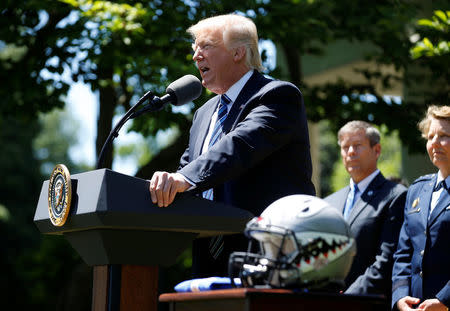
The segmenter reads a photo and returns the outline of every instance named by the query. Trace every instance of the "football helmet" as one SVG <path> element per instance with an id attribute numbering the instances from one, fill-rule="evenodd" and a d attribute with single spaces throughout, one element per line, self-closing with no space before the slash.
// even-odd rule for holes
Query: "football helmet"
<path id="1" fill-rule="evenodd" d="M 331 206 L 325 201 L 317 197 L 306 195 L 290 195 L 277 200 L 267 207 L 259 217 L 255 217 L 247 223 L 244 233 L 250 240 L 247 252 L 235 252 L 230 255 L 229 264 L 229 278 L 240 277 L 243 287 L 297 288 L 310 289 L 340 289 L 344 284 L 344 280 L 350 269 L 356 250 L 355 240 L 352 236 L 348 225 L 338 210 Z"/>

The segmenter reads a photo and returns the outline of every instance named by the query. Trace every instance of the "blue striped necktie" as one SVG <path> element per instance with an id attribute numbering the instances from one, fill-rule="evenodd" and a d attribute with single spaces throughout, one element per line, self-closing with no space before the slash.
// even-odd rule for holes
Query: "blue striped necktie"
<path id="1" fill-rule="evenodd" d="M 217 115 L 217 119 L 208 145 L 208 149 L 212 146 L 222 137 L 223 131 L 223 124 L 226 119 L 228 110 L 227 105 L 231 103 L 231 99 L 227 95 L 223 94 L 220 98 L 220 101 Z M 219 256 L 223 249 L 224 245 L 223 235 L 219 235 L 211 237 L 209 244 L 209 251 L 212 257 L 215 259 Z M 214 195 L 213 192 L 213 188 L 207 190 L 202 193 L 203 198 L 210 200 L 213 200 Z"/>
<path id="2" fill-rule="evenodd" d="M 354 205 L 355 201 L 356 195 L 359 189 L 358 190 L 357 184 L 352 184 L 354 185 L 348 195 L 346 203 L 344 210 L 344 219 L 348 220 L 350 213 Z"/>
<path id="3" fill-rule="evenodd" d="M 222 136 L 223 132 L 223 124 L 226 119 L 228 110 L 226 106 L 230 104 L 231 100 L 226 94 L 222 94 L 220 98 L 219 109 L 218 108 L 217 119 L 214 128 L 212 132 L 210 140 L 208 145 L 208 149 L 212 147 Z M 207 190 L 202 193 L 203 198 L 213 200 L 213 188 Z"/>

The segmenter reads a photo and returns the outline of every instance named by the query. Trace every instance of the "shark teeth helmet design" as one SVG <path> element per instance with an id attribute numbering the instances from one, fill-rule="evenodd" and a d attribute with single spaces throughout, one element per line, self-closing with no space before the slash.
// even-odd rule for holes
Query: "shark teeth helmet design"
<path id="1" fill-rule="evenodd" d="M 247 252 L 235 252 L 231 254 L 229 261 L 229 278 L 240 277 L 243 287 L 293 288 L 338 290 L 343 287 L 345 278 L 350 270 L 356 250 L 356 245 L 347 223 L 339 212 L 322 199 L 307 195 L 290 195 L 275 201 L 264 210 L 260 217 L 256 217 L 247 223 L 244 233 L 249 239 L 249 246 Z"/>

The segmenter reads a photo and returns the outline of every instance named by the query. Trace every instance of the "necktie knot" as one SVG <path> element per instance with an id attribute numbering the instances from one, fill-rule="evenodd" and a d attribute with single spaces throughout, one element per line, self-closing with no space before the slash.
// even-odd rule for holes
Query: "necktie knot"
<path id="1" fill-rule="evenodd" d="M 220 100 L 221 104 L 227 106 L 229 103 L 230 105 L 231 100 L 226 94 L 222 94 Z"/>
<path id="2" fill-rule="evenodd" d="M 434 190 L 434 192 L 438 191 L 442 188 L 444 188 L 444 189 L 448 190 L 448 188 L 446 184 L 445 180 L 441 180 L 435 187 Z"/>

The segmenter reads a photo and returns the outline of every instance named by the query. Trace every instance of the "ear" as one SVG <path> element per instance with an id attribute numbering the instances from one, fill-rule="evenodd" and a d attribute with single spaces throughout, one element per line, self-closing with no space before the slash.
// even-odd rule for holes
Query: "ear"
<path id="1" fill-rule="evenodd" d="M 232 49 L 234 50 L 233 51 L 233 59 L 235 62 L 239 62 L 244 59 L 245 59 L 246 51 L 245 47 L 243 46 Z"/>
<path id="2" fill-rule="evenodd" d="M 381 153 L 381 145 L 382 144 L 378 143 L 373 146 L 373 147 L 376 153 L 377 156 L 377 160 L 378 159 Z"/>

